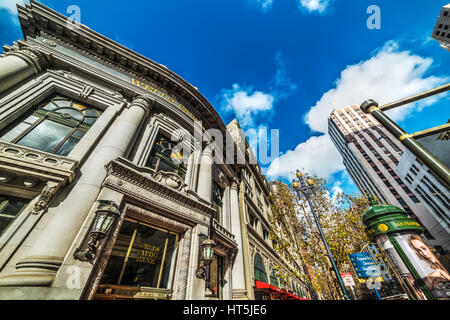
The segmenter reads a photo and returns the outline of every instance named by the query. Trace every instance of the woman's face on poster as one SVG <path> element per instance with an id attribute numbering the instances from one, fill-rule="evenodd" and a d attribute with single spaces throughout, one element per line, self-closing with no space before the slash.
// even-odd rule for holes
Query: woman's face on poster
<path id="1" fill-rule="evenodd" d="M 411 243 L 417 252 L 419 254 L 424 258 L 434 263 L 438 260 L 437 259 L 434 255 L 430 249 L 426 244 L 419 240 L 412 240 Z"/>

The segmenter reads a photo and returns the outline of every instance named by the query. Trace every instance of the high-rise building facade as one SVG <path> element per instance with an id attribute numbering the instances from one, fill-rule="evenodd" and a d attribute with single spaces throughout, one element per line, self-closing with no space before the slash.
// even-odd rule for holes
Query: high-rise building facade
<path id="1" fill-rule="evenodd" d="M 431 170 L 410 151 L 406 148 L 397 167 L 396 172 L 427 208 L 432 215 L 434 219 L 429 223 L 436 222 L 434 226 L 430 225 L 430 232 L 438 237 L 441 241 L 441 245 L 446 251 L 450 251 L 450 189 L 441 182 Z M 416 139 L 417 141 L 446 166 L 450 168 L 450 135 L 448 131 Z"/>
<path id="2" fill-rule="evenodd" d="M 355 105 L 332 111 L 328 121 L 329 135 L 342 156 L 344 165 L 353 181 L 361 193 L 367 196 L 374 195 L 378 197 L 381 202 L 388 203 L 401 207 L 413 218 L 417 219 L 424 229 L 424 235 L 432 246 L 445 248 L 446 237 L 439 223 L 415 194 L 395 171 L 405 149 L 402 144 L 398 141 L 369 114 L 365 114 Z"/>
<path id="3" fill-rule="evenodd" d="M 446 4 L 448 5 L 443 6 L 435 26 L 431 37 L 440 42 L 442 47 L 450 51 L 450 4 Z"/>

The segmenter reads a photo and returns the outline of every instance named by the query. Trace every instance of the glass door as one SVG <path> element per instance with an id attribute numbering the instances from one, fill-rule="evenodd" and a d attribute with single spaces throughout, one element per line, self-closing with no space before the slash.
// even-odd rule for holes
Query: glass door
<path id="1" fill-rule="evenodd" d="M 126 219 L 123 224 L 102 277 L 97 296 L 104 298 L 102 294 L 110 294 L 112 298 L 122 298 L 122 296 L 130 296 L 136 298 L 166 298 L 171 295 L 172 283 L 178 244 L 178 234 L 153 226 L 129 219 Z"/>

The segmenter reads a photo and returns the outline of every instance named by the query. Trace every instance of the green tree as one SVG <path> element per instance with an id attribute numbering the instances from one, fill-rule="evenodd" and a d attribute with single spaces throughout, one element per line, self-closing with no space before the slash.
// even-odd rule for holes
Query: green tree
<path id="1" fill-rule="evenodd" d="M 305 272 L 303 276 L 306 281 L 310 281 L 317 294 L 324 299 L 342 299 L 343 297 L 335 275 L 306 198 L 302 197 L 298 198 L 291 186 L 280 184 L 272 196 L 272 209 L 269 219 L 272 225 L 271 236 L 277 244 L 274 249 L 279 252 L 288 252 L 304 266 Z M 327 180 L 313 176 L 314 188 L 311 194 L 311 199 L 331 252 L 340 272 L 351 272 L 356 277 L 348 259 L 348 254 L 360 251 L 362 246 L 367 243 L 368 239 L 361 221 L 361 217 L 368 207 L 368 202 L 365 197 L 356 195 L 349 195 L 342 193 L 330 198 L 330 190 L 326 186 Z"/>

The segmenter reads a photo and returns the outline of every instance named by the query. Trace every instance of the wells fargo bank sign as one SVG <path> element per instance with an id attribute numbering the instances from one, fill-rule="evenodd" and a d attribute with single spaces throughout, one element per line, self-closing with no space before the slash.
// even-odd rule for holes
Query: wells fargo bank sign
<path id="1" fill-rule="evenodd" d="M 142 263 L 153 264 L 157 261 L 161 252 L 160 247 L 149 244 L 144 244 L 142 248 L 137 252 L 136 262 Z"/>
<path id="2" fill-rule="evenodd" d="M 195 121 L 199 122 L 202 120 L 200 120 L 191 112 L 183 105 L 177 101 L 172 97 L 161 91 L 145 83 L 135 79 L 131 78 L 131 83 L 136 86 L 148 91 L 159 96 L 163 98 L 181 110 L 185 113 L 192 119 Z M 203 127 L 202 125 L 203 129 L 206 129 Z"/>

